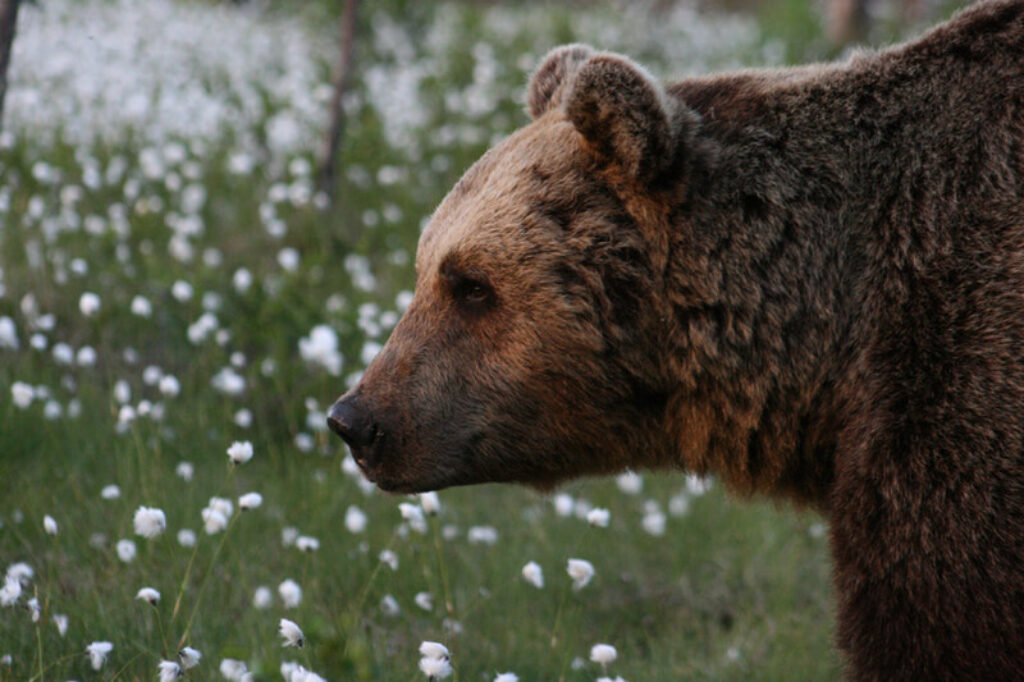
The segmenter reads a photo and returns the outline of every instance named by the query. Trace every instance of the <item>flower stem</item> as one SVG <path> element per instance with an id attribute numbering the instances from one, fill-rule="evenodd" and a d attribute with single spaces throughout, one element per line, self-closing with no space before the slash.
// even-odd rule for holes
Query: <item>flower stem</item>
<path id="1" fill-rule="evenodd" d="M 214 568 L 216 564 L 216 561 L 236 520 L 241 514 L 233 514 L 215 550 L 206 574 L 204 576 L 191 612 L 184 631 L 177 647 L 179 650 L 187 642 L 192 624 L 198 612 L 204 592 Z"/>
<path id="2" fill-rule="evenodd" d="M 196 543 L 186 568 L 186 570 L 179 588 L 172 612 L 170 623 L 172 625 L 179 611 L 184 594 L 199 547 L 199 541 L 197 537 Z"/>
<path id="3" fill-rule="evenodd" d="M 443 592 L 445 603 L 445 608 L 449 618 L 453 621 L 457 620 L 456 616 L 447 574 L 446 566 L 443 555 L 440 521 L 437 517 L 434 517 L 431 524 L 433 528 L 434 542 L 435 553 L 437 557 Z M 459 676 L 457 668 L 453 664 L 453 682 L 458 682 Z M 457 641 L 457 635 L 453 633 L 453 650 Z"/>
<path id="4" fill-rule="evenodd" d="M 37 647 L 39 672 L 38 674 L 40 682 L 42 682 L 44 673 L 43 658 L 43 648 L 40 623 L 36 622 L 36 627 Z M 43 619 L 40 616 L 40 621 Z"/>
<path id="5" fill-rule="evenodd" d="M 350 610 L 351 616 L 352 624 L 347 633 L 345 646 L 342 655 L 342 659 L 345 659 L 349 651 L 353 635 L 358 627 L 359 617 L 372 585 L 383 566 L 383 562 L 378 560 L 362 590 L 358 599 Z M 384 549 L 390 549 L 394 542 L 397 535 L 397 530 L 392 535 Z"/>
<path id="6" fill-rule="evenodd" d="M 432 521 L 433 530 L 435 554 L 436 552 L 441 579 L 446 611 L 450 618 L 455 618 L 455 611 L 453 602 L 451 596 L 447 573 L 442 551 L 440 527 L 440 521 L 436 519 Z"/>
<path id="7" fill-rule="evenodd" d="M 173 624 L 179 612 L 183 598 L 199 548 L 201 544 L 197 533 L 196 542 L 177 594 L 170 621 L 169 626 Z M 223 494 L 234 471 L 235 467 L 229 465 L 228 472 L 222 484 L 218 495 Z M 234 514 L 228 526 L 234 521 L 235 516 Z M 191 617 L 189 623 L 191 623 Z"/>

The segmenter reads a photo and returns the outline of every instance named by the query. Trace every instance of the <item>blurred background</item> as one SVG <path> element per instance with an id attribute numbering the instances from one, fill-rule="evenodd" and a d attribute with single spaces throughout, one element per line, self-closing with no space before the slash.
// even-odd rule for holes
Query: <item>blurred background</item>
<path id="1" fill-rule="evenodd" d="M 426 680 L 418 665 L 421 640 L 447 643 L 456 680 L 490 680 L 509 670 L 524 680 L 836 679 L 842 663 L 834 648 L 826 524 L 814 513 L 729 497 L 710 479 L 640 472 L 609 480 L 575 482 L 553 497 L 505 485 L 442 491 L 440 513 L 421 518 L 417 499 L 383 496 L 365 485 L 340 441 L 325 432 L 324 412 L 375 356 L 412 297 L 414 248 L 421 228 L 446 191 L 484 150 L 524 123 L 524 87 L 539 59 L 555 45 L 579 41 L 632 56 L 665 80 L 728 69 L 838 59 L 857 45 L 887 45 L 946 17 L 964 3 L 917 0 L 794 0 L 529 2 L 90 0 L 0 0 L 0 73 L 5 70 L 0 138 L 0 565 L 12 587 L 0 596 L 0 680 L 148 679 L 186 643 L 204 653 L 200 665 L 184 673 L 195 679 L 240 679 L 225 659 L 240 661 L 257 680 L 304 679 L 290 663 L 333 680 Z M 209 526 L 210 496 L 233 500 L 251 490 L 263 495 L 258 510 L 230 510 L 227 529 Z M 165 511 L 166 532 L 146 539 L 132 529 L 139 505 Z M 293 619 L 306 631 L 305 649 L 282 648 L 276 634 L 280 617 Z M 569 558 L 587 559 L 596 570 L 592 582 L 576 590 L 566 569 Z M 235 441 L 250 441 L 256 456 L 243 466 L 229 465 L 225 451 Z M 96 672 L 84 648 L 96 640 L 114 644 L 108 661 Z M 616 661 L 593 662 L 588 653 L 597 642 L 617 647 Z M 147 585 L 164 594 L 154 606 L 134 598 Z M 543 569 L 542 587 L 522 575 L 529 561 Z"/>

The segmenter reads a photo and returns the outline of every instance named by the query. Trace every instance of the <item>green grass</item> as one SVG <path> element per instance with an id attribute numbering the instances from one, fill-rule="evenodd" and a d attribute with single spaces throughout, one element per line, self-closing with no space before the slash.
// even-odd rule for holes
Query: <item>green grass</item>
<path id="1" fill-rule="evenodd" d="M 3 420 L 4 482 L 4 521 L 0 552 L 6 561 L 26 561 L 38 571 L 32 586 L 43 605 L 41 649 L 46 680 L 91 676 L 81 651 L 90 640 L 109 640 L 116 644 L 105 674 L 110 678 L 147 678 L 177 645 L 185 625 L 195 614 L 188 642 L 206 657 L 196 679 L 209 679 L 221 657 L 241 658 L 264 679 L 274 679 L 280 662 L 297 656 L 277 646 L 277 618 L 290 617 L 302 626 L 310 643 L 297 659 L 330 679 L 410 679 L 416 677 L 417 647 L 425 639 L 447 642 L 461 679 L 480 679 L 481 674 L 514 669 L 522 679 L 594 679 L 595 664 L 573 672 L 570 662 L 598 642 L 614 643 L 620 654 L 611 671 L 628 679 L 828 679 L 836 676 L 838 663 L 830 645 L 831 604 L 824 542 L 807 532 L 816 519 L 729 500 L 717 490 L 693 500 L 686 516 L 669 519 L 666 535 L 658 539 L 640 532 L 642 499 L 666 502 L 684 483 L 676 476 L 647 477 L 642 496 L 627 496 L 606 480 L 575 484 L 569 490 L 611 510 L 610 528 L 595 528 L 576 518 L 559 518 L 546 498 L 508 486 L 443 491 L 441 515 L 431 519 L 429 534 L 398 535 L 397 499 L 381 495 L 365 497 L 332 459 L 303 453 L 256 437 L 256 458 L 231 473 L 222 450 L 230 435 L 195 415 L 181 423 L 183 435 L 174 446 L 148 447 L 151 429 L 140 427 L 128 438 L 110 439 L 102 411 L 54 426 L 7 410 Z M 171 619 L 174 601 L 192 553 L 176 544 L 172 533 L 182 526 L 200 529 L 199 511 L 213 493 L 233 497 L 253 489 L 264 494 L 263 507 L 240 514 L 225 536 L 202 534 L 178 619 Z M 10 608 L 0 626 L 0 640 L 15 657 L 8 679 L 26 679 L 36 674 L 37 635 L 27 613 Z M 297 609 L 254 610 L 250 600 L 257 585 L 275 586 L 288 577 L 302 585 L 304 600 Z M 149 541 L 132 535 L 131 514 L 141 503 L 167 512 L 168 533 Z M 563 570 L 569 556 L 587 558 L 597 567 L 594 582 L 574 593 Z M 320 551 L 305 554 L 281 546 L 280 532 L 288 524 L 320 539 Z M 340 523 L 350 504 L 361 506 L 370 517 L 366 533 L 353 536 Z M 137 540 L 140 556 L 128 565 L 117 560 L 109 545 L 123 536 Z M 494 547 L 467 543 L 466 528 L 492 524 L 500 534 Z M 519 576 L 521 567 L 532 559 L 545 569 L 546 586 L 538 591 Z M 196 463 L 196 479 L 187 484 L 174 477 L 174 465 L 185 455 Z M 156 609 L 132 598 L 141 586 L 153 586 L 164 595 Z M 72 624 L 63 639 L 46 620 L 51 613 L 67 613 Z M 101 501 L 99 488 L 115 480 L 123 490 L 121 500 Z M 384 616 L 378 603 L 388 593 L 403 607 L 397 617 Z M 381 568 L 376 556 L 387 547 L 397 552 L 399 569 Z M 421 611 L 412 600 L 420 590 L 434 594 L 434 611 Z M 61 526 L 56 538 L 42 532 L 42 515 L 51 513 Z M 441 524 L 459 528 L 455 540 L 436 539 Z M 441 567 L 447 575 L 453 609 L 446 612 Z M 448 617 L 461 623 L 461 635 L 449 634 L 443 624 Z M 108 535 L 104 548 L 89 546 L 94 531 Z M 20 509 L 24 522 L 12 520 L 13 509 Z M 196 413 L 216 405 L 191 404 Z"/>
<path id="2" fill-rule="evenodd" d="M 842 663 L 833 646 L 833 604 L 825 532 L 817 515 L 730 497 L 717 486 L 703 496 L 686 491 L 684 474 L 647 474 L 642 492 L 627 495 L 610 480 L 579 481 L 564 488 L 573 498 L 611 511 L 608 529 L 555 513 L 551 498 L 513 486 L 489 486 L 442 491 L 442 510 L 422 536 L 401 519 L 398 498 L 366 491 L 340 467 L 344 446 L 324 432 L 322 413 L 360 369 L 367 342 L 383 342 L 399 311 L 395 297 L 412 287 L 412 262 L 421 221 L 490 141 L 524 123 L 522 88 L 533 59 L 558 42 L 616 36 L 616 12 L 598 7 L 518 10 L 457 4 L 431 14 L 445 32 L 404 29 L 413 64 L 430 63 L 415 104 L 424 112 L 406 148 L 391 145 L 392 125 L 372 105 L 368 82 L 358 78 L 343 149 L 344 176 L 335 208 L 324 211 L 274 195 L 309 182 L 289 162 L 312 158 L 309 149 L 278 155 L 266 148 L 266 130 L 227 132 L 223 138 L 146 141 L 140 131 L 126 131 L 123 140 L 91 144 L 43 143 L 26 128 L 0 156 L 0 314 L 16 322 L 20 350 L 0 348 L 0 570 L 23 560 L 36 571 L 19 601 L 0 612 L 0 680 L 151 679 L 183 642 L 202 651 L 203 661 L 186 677 L 214 681 L 222 658 L 243 659 L 258 680 L 280 679 L 280 663 L 294 660 L 332 680 L 420 680 L 417 649 L 424 639 L 446 643 L 459 681 L 491 680 L 498 672 L 513 671 L 523 680 L 592 680 L 606 673 L 588 658 L 591 646 L 604 641 L 619 650 L 606 675 L 631 680 L 821 680 L 839 677 Z M 717 38 L 692 48 L 705 62 L 680 65 L 637 27 L 610 47 L 649 57 L 662 73 L 760 61 L 780 46 L 742 23 L 731 48 Z M 768 35 L 790 39 L 785 58 L 796 61 L 821 48 L 819 30 L 807 3 L 784 1 L 763 10 Z M 185 191 L 170 174 L 205 188 L 206 200 L 192 212 L 204 222 L 189 263 L 168 255 L 169 221 L 182 214 Z M 320 323 L 336 329 L 345 365 L 339 377 L 301 359 L 298 342 Z M 381 21 L 404 26 L 398 14 L 364 17 L 370 35 L 360 44 L 361 73 L 401 60 Z M 200 512 L 214 494 L 237 501 L 228 532 L 205 535 Z M 141 415 L 119 434 L 115 383 L 128 382 L 132 406 L 159 405 L 163 418 Z M 134 535 L 131 517 L 140 504 L 165 511 L 168 531 L 150 541 Z M 157 177 L 146 178 L 136 161 L 147 147 L 163 155 L 169 142 L 183 143 L 185 154 Z M 246 382 L 244 393 L 229 397 L 211 387 L 211 378 L 231 363 Z M 565 569 L 569 557 L 586 558 L 597 568 L 593 582 L 574 592 Z M 52 353 L 57 342 L 96 350 L 95 365 L 60 364 Z M 283 616 L 300 624 L 309 643 L 300 651 L 281 647 L 276 627 Z M 209 307 L 224 338 L 190 342 L 187 330 Z M 142 379 L 150 364 L 180 380 L 180 395 L 165 396 Z M 320 550 L 304 554 L 281 543 L 286 526 L 320 539 Z M 104 174 L 120 157 L 128 161 L 125 175 L 88 188 L 87 168 L 94 163 Z M 234 440 L 251 440 L 257 456 L 233 470 L 224 452 Z M 127 217 L 125 230 L 91 234 L 85 227 L 91 215 L 111 223 L 119 205 Z M 84 652 L 90 641 L 114 643 L 108 663 L 96 674 Z M 290 577 L 305 595 L 297 608 L 284 609 L 276 587 Z M 15 381 L 46 389 L 27 409 L 12 403 Z M 642 520 L 650 507 L 668 515 L 663 537 L 645 532 Z M 241 148 L 258 161 L 250 174 L 229 172 L 229 158 Z M 466 531 L 476 525 L 497 529 L 495 545 L 469 543 Z M 519 573 L 529 560 L 542 565 L 546 586 L 535 589 Z M 366 531 L 352 534 L 343 522 L 351 505 L 368 515 Z M 92 318 L 78 310 L 83 291 L 98 293 L 103 305 Z M 119 561 L 114 544 L 125 537 L 138 543 L 137 559 Z M 487 98 L 483 114 L 451 100 L 452 92 Z M 237 496 L 259 491 L 265 502 L 257 510 L 238 512 Z M 136 294 L 151 301 L 153 316 L 141 319 L 129 310 Z M 269 90 L 264 98 L 267 118 L 291 106 Z M 175 534 L 184 527 L 198 532 L 197 550 L 179 546 Z M 301 257 L 294 272 L 281 267 L 277 254 L 287 246 Z M 189 281 L 196 295 L 183 302 L 170 293 L 176 280 Z M 270 609 L 251 605 L 258 585 L 275 592 Z M 155 608 L 133 598 L 146 585 L 164 596 Z M 265 229 L 268 205 L 287 231 L 275 237 Z M 253 274 L 253 285 L 241 292 L 232 283 L 241 266 Z M 196 467 L 191 483 L 174 475 L 182 460 Z M 680 490 L 690 504 L 683 515 L 668 513 Z M 69 616 L 68 632 L 62 637 L 50 620 L 55 613 Z M 433 595 L 433 609 L 424 611 L 413 601 L 420 591 Z M 37 597 L 42 615 L 35 625 L 25 604 Z M 398 557 L 397 571 L 378 560 L 386 548 Z M 60 524 L 55 538 L 42 530 L 45 514 Z M 100 499 L 107 484 L 120 486 L 121 499 Z M 401 608 L 390 616 L 380 605 L 389 594 Z M 479 81 L 489 49 L 496 72 Z M 239 409 L 251 411 L 250 427 L 234 423 Z M 46 350 L 31 348 L 32 334 L 45 336 Z M 372 271 L 374 282 L 360 282 L 360 267 Z M 326 74 L 331 54 L 317 66 Z"/>

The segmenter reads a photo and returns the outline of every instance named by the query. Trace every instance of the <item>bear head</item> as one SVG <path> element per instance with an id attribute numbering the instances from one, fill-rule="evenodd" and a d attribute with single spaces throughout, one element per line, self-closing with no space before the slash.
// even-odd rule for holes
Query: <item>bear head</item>
<path id="1" fill-rule="evenodd" d="M 668 246 L 666 221 L 687 176 L 687 142 L 696 126 L 696 114 L 671 99 L 645 70 L 623 57 L 573 45 L 557 49 L 545 58 L 530 82 L 527 101 L 532 122 L 490 150 L 465 173 L 434 213 L 417 245 L 415 297 L 384 347 L 354 388 L 337 401 L 327 416 L 330 427 L 346 441 L 364 474 L 386 491 L 413 492 L 479 482 L 520 481 L 544 489 L 573 476 L 611 472 L 669 457 L 660 433 L 673 382 L 658 359 L 668 328 L 663 292 Z"/>

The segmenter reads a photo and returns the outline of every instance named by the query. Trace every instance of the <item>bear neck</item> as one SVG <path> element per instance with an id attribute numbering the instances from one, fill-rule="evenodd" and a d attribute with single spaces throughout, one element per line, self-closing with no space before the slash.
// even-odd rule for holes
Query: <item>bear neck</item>
<path id="1" fill-rule="evenodd" d="M 920 111 L 941 111 L 941 90 L 930 86 L 948 70 L 965 69 L 956 53 L 935 55 L 927 39 L 884 53 L 857 57 L 847 64 L 747 72 L 682 81 L 667 90 L 698 115 L 702 123 L 684 153 L 690 155 L 686 194 L 670 215 L 665 316 L 672 321 L 670 377 L 678 388 L 668 411 L 669 436 L 680 467 L 719 475 L 735 492 L 778 495 L 827 511 L 835 474 L 837 444 L 852 397 L 858 394 L 856 370 L 900 303 L 905 278 L 926 274 L 948 249 L 955 218 L 937 213 L 925 170 L 971 156 L 970 141 L 979 139 L 977 112 L 964 111 L 922 149 Z M 969 77 L 992 79 L 982 64 Z M 1006 87 L 994 81 L 988 89 L 997 95 Z"/>

